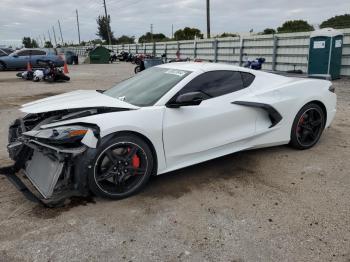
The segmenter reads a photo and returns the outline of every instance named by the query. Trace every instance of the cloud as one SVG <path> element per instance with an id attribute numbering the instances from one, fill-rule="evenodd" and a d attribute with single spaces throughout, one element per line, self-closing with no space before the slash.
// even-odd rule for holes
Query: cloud
<path id="1" fill-rule="evenodd" d="M 52 34 L 52 26 L 54 26 L 58 37 L 59 32 L 57 19 L 61 22 L 64 40 L 77 42 L 77 32 L 75 10 L 79 11 L 80 28 L 82 41 L 96 38 L 96 17 L 104 12 L 101 0 L 86 0 L 82 1 L 60 0 L 1 0 L 0 19 L 0 42 L 12 39 L 19 40 L 24 36 L 39 37 L 43 38 L 44 33 L 48 39 L 48 30 Z M 335 15 L 344 14 L 345 10 L 350 10 L 350 1 L 340 0 L 321 0 L 315 1 L 291 0 L 211 0 L 211 26 L 213 35 L 224 32 L 246 32 L 253 28 L 255 32 L 262 31 L 265 27 L 275 28 L 279 26 L 287 19 L 304 19 L 313 24 L 318 24 L 324 20 Z M 205 0 L 107 0 L 108 11 L 111 16 L 112 26 L 115 36 L 126 35 L 133 35 L 137 37 L 150 30 L 150 24 L 153 24 L 154 32 L 162 32 L 170 37 L 172 23 L 175 30 L 187 26 L 196 27 L 206 32 Z"/>

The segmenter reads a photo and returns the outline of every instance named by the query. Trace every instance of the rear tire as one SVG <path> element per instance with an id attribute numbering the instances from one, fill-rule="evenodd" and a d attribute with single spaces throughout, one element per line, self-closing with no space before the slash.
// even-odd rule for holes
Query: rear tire
<path id="1" fill-rule="evenodd" d="M 70 81 L 70 77 L 65 75 L 62 75 L 61 78 L 61 80 L 68 81 Z"/>
<path id="2" fill-rule="evenodd" d="M 106 198 L 115 199 L 122 199 L 135 194 L 141 190 L 147 183 L 152 173 L 154 165 L 154 160 L 152 152 L 150 148 L 146 142 L 137 136 L 130 134 L 131 135 L 126 134 L 118 137 L 112 137 L 104 140 L 94 154 L 92 161 L 90 162 L 91 167 L 88 171 L 88 181 L 90 190 L 96 195 Z"/>
<path id="3" fill-rule="evenodd" d="M 291 132 L 291 138 L 290 145 L 297 149 L 303 150 L 308 149 L 314 146 L 319 140 L 321 136 L 325 126 L 325 114 L 320 106 L 314 103 L 307 104 L 299 111 L 294 120 Z"/>

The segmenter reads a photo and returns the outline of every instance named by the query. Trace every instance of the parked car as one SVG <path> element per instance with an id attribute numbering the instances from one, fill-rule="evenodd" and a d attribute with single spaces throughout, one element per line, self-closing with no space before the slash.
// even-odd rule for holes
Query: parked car
<path id="1" fill-rule="evenodd" d="M 15 172 L 25 168 L 25 174 L 41 195 L 40 200 L 46 203 L 53 203 L 73 195 L 87 196 L 92 192 L 97 195 L 113 199 L 125 198 L 141 190 L 152 175 L 158 175 L 225 155 L 244 150 L 288 144 L 297 149 L 307 149 L 313 147 L 319 140 L 323 132 L 331 123 L 336 113 L 336 105 L 337 97 L 330 81 L 302 78 L 291 78 L 274 74 L 226 64 L 202 63 L 187 63 L 165 64 L 153 67 L 124 81 L 105 91 L 81 90 L 46 98 L 23 105 L 21 111 L 27 113 L 26 117 L 15 120 L 9 130 L 9 143 L 8 148 L 10 156 L 15 162 L 9 177 L 24 193 L 29 193 Z"/>
<path id="2" fill-rule="evenodd" d="M 159 65 L 163 64 L 164 62 L 163 58 L 151 58 L 147 59 L 141 60 L 140 65 L 137 65 L 134 70 L 135 74 L 136 74 L 149 68 Z"/>
<path id="3" fill-rule="evenodd" d="M 62 58 L 58 56 L 56 50 L 46 49 L 22 49 L 17 51 L 16 51 L 7 56 L 0 57 L 0 71 L 8 69 L 24 69 L 27 67 L 27 63 L 30 62 L 33 67 L 41 67 L 37 63 L 38 60 L 44 60 L 53 62 L 57 66 L 63 66 L 64 62 Z"/>
<path id="4" fill-rule="evenodd" d="M 7 56 L 13 52 L 14 50 L 10 48 L 0 48 L 0 57 L 5 56 Z"/>

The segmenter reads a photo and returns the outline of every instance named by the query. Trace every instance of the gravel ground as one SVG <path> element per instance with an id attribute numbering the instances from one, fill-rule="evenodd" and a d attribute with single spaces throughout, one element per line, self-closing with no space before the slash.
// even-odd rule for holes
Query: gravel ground
<path id="1" fill-rule="evenodd" d="M 122 201 L 109 201 L 97 198 L 75 200 L 65 207 L 53 209 L 46 209 L 25 199 L 4 177 L 0 177 L 0 261 L 346 261 L 350 260 L 350 79 L 334 81 L 339 99 L 337 116 L 331 127 L 325 132 L 318 145 L 308 151 L 298 151 L 285 146 L 250 151 L 234 154 L 154 178 L 143 192 L 138 195 Z M 72 82 L 52 84 L 27 82 L 16 78 L 14 72 L 0 72 L 0 115 L 1 119 L 0 134 L 0 166 L 11 164 L 6 151 L 7 129 L 10 122 L 20 114 L 17 109 L 20 104 L 51 95 L 78 89 L 104 89 L 132 75 L 132 65 L 122 63 L 111 65 L 82 65 L 70 67 Z"/>

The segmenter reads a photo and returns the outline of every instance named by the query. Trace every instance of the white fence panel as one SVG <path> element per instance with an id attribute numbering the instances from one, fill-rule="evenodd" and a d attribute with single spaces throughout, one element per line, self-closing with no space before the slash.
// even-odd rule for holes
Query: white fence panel
<path id="1" fill-rule="evenodd" d="M 300 33 L 296 33 L 269 35 L 258 35 L 242 37 L 234 37 L 214 39 L 208 39 L 184 41 L 179 41 L 139 44 L 106 46 L 106 47 L 113 50 L 118 53 L 122 51 L 137 53 L 153 54 L 159 57 L 165 53 L 169 59 L 174 59 L 179 51 L 181 58 L 199 59 L 236 64 L 243 64 L 242 60 L 245 53 L 251 59 L 259 57 L 264 57 L 267 62 L 263 65 L 263 69 L 274 69 L 280 71 L 299 69 L 306 73 L 307 69 L 310 32 L 304 32 Z M 341 74 L 350 76 L 350 28 L 341 30 L 344 34 L 342 63 Z M 83 46 L 79 47 L 71 47 L 67 48 L 82 56 L 87 55 L 87 50 L 93 48 L 92 46 Z"/>

